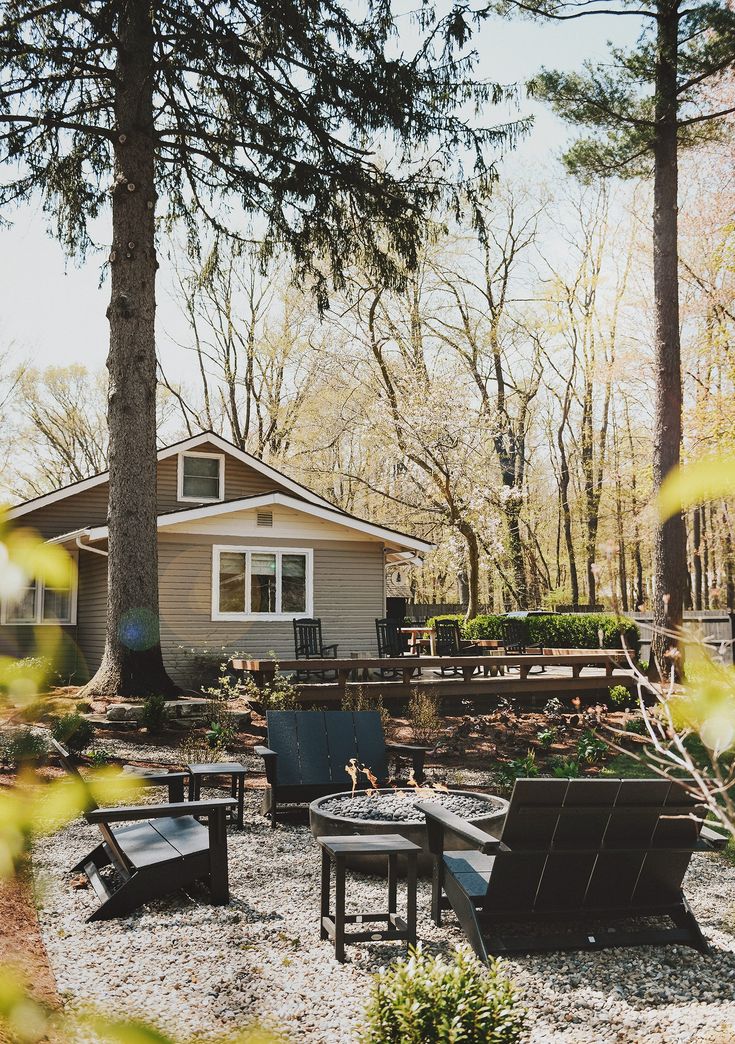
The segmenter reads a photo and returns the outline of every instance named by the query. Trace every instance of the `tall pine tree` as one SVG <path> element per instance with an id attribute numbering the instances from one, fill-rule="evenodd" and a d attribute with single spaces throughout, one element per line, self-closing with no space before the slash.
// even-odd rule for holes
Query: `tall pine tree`
<path id="1" fill-rule="evenodd" d="M 277 245 L 291 250 L 297 271 L 323 309 L 331 286 L 341 287 L 344 266 L 356 261 L 381 285 L 399 287 L 416 261 L 431 213 L 439 206 L 458 205 L 463 191 L 484 192 L 493 178 L 485 149 L 513 141 L 514 126 L 478 129 L 461 115 L 471 106 L 502 98 L 503 91 L 473 79 L 473 55 L 463 53 L 469 30 L 460 6 L 439 18 L 429 1 L 420 7 L 421 44 L 409 58 L 400 50 L 390 0 L 278 0 L 8 0 L 0 5 L 0 159 L 5 165 L 0 200 L 6 206 L 41 194 L 55 234 L 72 255 L 89 247 L 89 221 L 111 213 L 109 392 L 109 585 L 106 644 L 102 664 L 89 685 L 89 693 L 131 695 L 171 691 L 159 641 L 156 509 L 155 353 L 156 213 L 187 222 L 193 235 L 200 220 L 230 235 L 242 212 L 251 217 L 266 255 Z M 456 159 L 470 155 L 469 173 L 463 180 Z"/>
<path id="2" fill-rule="evenodd" d="M 728 3 L 717 0 L 697 3 L 686 0 L 655 0 L 650 4 L 636 0 L 503 0 L 494 10 L 523 13 L 537 18 L 569 22 L 597 15 L 634 17 L 644 26 L 636 46 L 630 49 L 612 48 L 608 62 L 587 63 L 581 73 L 543 71 L 531 86 L 571 126 L 588 128 L 592 133 L 576 141 L 564 156 L 569 170 L 585 178 L 653 176 L 653 244 L 655 331 L 655 403 L 653 468 L 654 488 L 659 489 L 666 475 L 680 464 L 682 436 L 682 386 L 679 321 L 678 250 L 678 159 L 680 151 L 711 137 L 735 108 L 717 104 L 717 85 L 735 65 L 735 12 Z M 681 513 L 659 525 L 654 535 L 654 629 L 651 663 L 663 672 L 670 668 L 665 655 L 677 643 L 669 636 L 681 627 L 687 575 L 685 526 Z"/>

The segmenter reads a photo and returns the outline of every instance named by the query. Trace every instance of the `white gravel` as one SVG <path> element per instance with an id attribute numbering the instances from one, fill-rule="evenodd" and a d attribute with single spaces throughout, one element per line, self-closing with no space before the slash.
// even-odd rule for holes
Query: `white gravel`
<path id="1" fill-rule="evenodd" d="M 206 904 L 206 892 L 163 900 L 125 919 L 87 924 L 84 920 L 97 904 L 93 891 L 71 889 L 69 867 L 98 842 L 96 831 L 81 820 L 35 845 L 34 859 L 42 933 L 61 994 L 71 1009 L 94 1003 L 110 1015 L 137 1014 L 152 1019 L 169 1032 L 205 1039 L 258 1019 L 284 1032 L 288 1040 L 308 1044 L 354 1044 L 371 972 L 403 952 L 402 946 L 383 943 L 348 946 L 345 966 L 334 961 L 331 945 L 318 939 L 319 851 L 306 826 L 281 826 L 273 833 L 257 810 L 260 794 L 248 793 L 245 831 L 229 830 L 231 906 L 217 908 Z M 693 859 L 685 890 L 714 950 L 709 957 L 685 947 L 623 949 L 591 953 L 564 953 L 515 959 L 505 964 L 529 1010 L 530 1044 L 602 1044 L 724 1044 L 735 1040 L 735 869 L 720 856 L 698 855 Z M 440 930 L 429 919 L 429 883 L 423 880 L 419 888 L 419 936 L 427 948 L 448 952 L 463 939 L 451 913 Z M 353 873 L 347 882 L 347 899 L 356 909 L 384 906 L 384 881 Z"/>

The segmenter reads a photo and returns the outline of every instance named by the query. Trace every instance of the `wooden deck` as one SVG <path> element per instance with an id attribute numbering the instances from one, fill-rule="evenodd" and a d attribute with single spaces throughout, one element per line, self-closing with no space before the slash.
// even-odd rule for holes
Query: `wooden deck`
<path id="1" fill-rule="evenodd" d="M 259 686 L 266 684 L 274 675 L 276 668 L 285 673 L 298 671 L 309 676 L 298 682 L 298 700 L 303 703 L 340 703 L 348 687 L 360 685 L 366 692 L 380 693 L 384 699 L 405 701 L 417 685 L 425 687 L 443 700 L 450 702 L 471 698 L 492 704 L 500 697 L 517 697 L 532 705 L 545 702 L 551 695 L 576 696 L 585 699 L 603 699 L 613 684 L 634 685 L 624 652 L 613 650 L 534 654 L 455 657 L 414 656 L 382 659 L 377 657 L 312 660 L 232 659 L 232 668 L 251 674 Z M 398 680 L 369 676 L 380 669 L 398 672 Z M 440 676 L 440 669 L 456 667 L 460 674 Z M 330 672 L 329 680 L 321 680 L 313 674 L 322 671 Z"/>

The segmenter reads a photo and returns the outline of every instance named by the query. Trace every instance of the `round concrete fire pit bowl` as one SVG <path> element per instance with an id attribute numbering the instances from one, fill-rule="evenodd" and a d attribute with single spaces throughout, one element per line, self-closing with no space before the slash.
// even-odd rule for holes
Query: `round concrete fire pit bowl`
<path id="1" fill-rule="evenodd" d="M 499 797 L 461 790 L 421 792 L 408 789 L 383 789 L 376 792 L 357 791 L 354 796 L 349 792 L 331 795 L 314 800 L 310 806 L 310 827 L 314 837 L 342 835 L 399 834 L 421 847 L 418 862 L 419 873 L 423 875 L 431 873 L 433 860 L 428 850 L 425 816 L 415 806 L 418 801 L 432 800 L 440 803 L 473 825 L 497 836 L 502 829 L 509 802 Z M 383 856 L 358 855 L 347 858 L 347 866 L 351 869 L 369 873 L 386 875 L 388 863 Z M 445 845 L 449 849 L 466 849 L 472 846 L 447 832 Z"/>

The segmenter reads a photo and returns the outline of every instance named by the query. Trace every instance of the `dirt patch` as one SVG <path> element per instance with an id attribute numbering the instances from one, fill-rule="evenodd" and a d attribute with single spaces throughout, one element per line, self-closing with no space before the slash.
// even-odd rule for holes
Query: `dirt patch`
<path id="1" fill-rule="evenodd" d="M 0 883 L 0 964 L 11 965 L 17 970 L 35 1000 L 53 1009 L 58 1009 L 61 1005 L 55 980 L 41 936 L 33 897 L 30 867 L 24 863 L 16 877 Z M 0 1028 L 0 1044 L 5 1044 L 10 1038 L 4 1036 Z"/>

